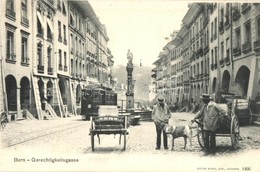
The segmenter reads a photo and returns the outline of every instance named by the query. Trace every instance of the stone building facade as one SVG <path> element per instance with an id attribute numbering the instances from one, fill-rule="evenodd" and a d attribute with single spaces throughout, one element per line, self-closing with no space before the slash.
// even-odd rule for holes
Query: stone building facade
<path id="1" fill-rule="evenodd" d="M 238 92 L 240 96 L 254 98 L 258 93 L 260 89 L 260 71 L 259 61 L 260 59 L 259 54 L 260 24 L 260 3 L 244 3 L 242 4 L 232 4 L 232 39 L 232 60 L 231 83 L 231 91 Z"/>
<path id="2" fill-rule="evenodd" d="M 168 102 L 182 106 L 187 102 L 188 106 L 192 103 L 200 104 L 199 96 L 203 93 L 211 93 L 217 101 L 221 93 L 233 93 L 238 96 L 250 99 L 254 99 L 260 91 L 260 81 L 259 50 L 260 20 L 259 13 L 260 4 L 256 3 L 191 3 L 189 8 L 183 19 L 181 28 L 176 35 L 170 42 L 166 44 L 166 47 L 171 47 L 171 52 L 177 52 L 177 54 L 173 53 L 172 56 L 160 56 L 168 52 L 164 47 L 158 58 L 154 63 L 155 67 L 151 76 L 155 79 L 156 92 L 165 94 Z M 171 76 L 160 72 L 162 68 L 168 67 L 161 62 L 168 61 L 164 58 L 171 58 L 172 68 Z M 165 90 L 167 83 L 161 80 L 162 77 L 172 81 L 171 89 L 174 90 L 170 96 L 160 90 Z M 177 83 L 173 78 L 177 77 Z M 178 65 L 180 62 L 180 68 Z"/>
<path id="3" fill-rule="evenodd" d="M 34 119 L 45 119 L 59 117 L 67 117 L 71 115 L 76 115 L 80 113 L 81 94 L 81 90 L 90 84 L 102 85 L 106 87 L 112 87 L 113 77 L 110 69 L 113 65 L 113 55 L 107 46 L 108 38 L 105 27 L 99 20 L 88 1 L 50 0 L 4 0 L 0 2 L 0 12 L 2 16 L 0 24 L 1 46 L 0 56 L 1 60 L 0 106 L 0 110 L 8 112 L 8 117 L 9 121 L 15 121 L 19 119 L 29 118 Z"/>
<path id="4" fill-rule="evenodd" d="M 2 64 L 1 65 L 1 80 L 2 84 L 1 86 L 2 90 L 0 91 L 2 95 L 3 100 L 2 104 L 4 108 L 0 108 L 5 110 L 5 112 L 8 107 L 9 115 L 9 120 L 15 120 L 22 116 L 22 109 L 32 110 L 35 109 L 31 106 L 32 96 L 32 78 L 31 76 L 33 64 L 33 51 L 31 51 L 33 48 L 32 37 L 33 33 L 32 12 L 32 8 L 30 8 L 31 0 L 23 1 L 17 1 L 11 0 L 9 1 L 0 1 L 1 15 L 0 31 L 1 39 L 1 52 L 0 56 Z"/>

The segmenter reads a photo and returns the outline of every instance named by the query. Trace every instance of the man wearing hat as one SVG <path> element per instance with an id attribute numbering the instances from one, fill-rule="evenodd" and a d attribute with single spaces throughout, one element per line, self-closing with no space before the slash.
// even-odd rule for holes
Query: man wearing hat
<path id="1" fill-rule="evenodd" d="M 162 95 L 159 95 L 158 97 L 158 101 L 156 105 L 154 105 L 152 114 L 152 118 L 155 124 L 156 128 L 157 137 L 156 142 L 156 150 L 159 150 L 161 146 L 161 134 L 163 131 L 163 135 L 164 147 L 166 149 L 168 149 L 167 142 L 167 136 L 164 130 L 163 129 L 166 124 L 168 124 L 168 121 L 171 116 L 171 114 L 168 106 L 164 101 L 164 99 Z"/>
<path id="2" fill-rule="evenodd" d="M 203 134 L 205 149 L 205 154 L 212 153 L 214 154 L 216 150 L 216 142 L 215 137 L 216 131 L 218 127 L 218 120 L 220 116 L 225 114 L 226 113 L 224 109 L 223 109 L 213 101 L 212 97 L 208 94 L 203 94 L 201 97 L 201 98 L 204 103 L 204 104 L 200 110 L 201 111 L 197 112 L 196 116 L 192 122 L 196 119 L 201 119 L 203 122 Z"/>

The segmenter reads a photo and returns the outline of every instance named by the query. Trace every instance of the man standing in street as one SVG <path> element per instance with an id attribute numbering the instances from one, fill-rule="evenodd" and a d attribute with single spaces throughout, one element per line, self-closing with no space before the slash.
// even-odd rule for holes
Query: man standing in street
<path id="1" fill-rule="evenodd" d="M 163 131 L 163 136 L 164 148 L 167 149 L 168 149 L 167 140 L 167 136 L 164 130 L 163 129 L 166 124 L 168 124 L 169 119 L 171 116 L 171 114 L 168 106 L 164 101 L 164 100 L 163 96 L 159 95 L 157 104 L 153 107 L 152 118 L 155 124 L 156 128 L 157 137 L 156 142 L 156 150 L 159 150 L 161 146 L 161 134 Z"/>
<path id="2" fill-rule="evenodd" d="M 216 148 L 216 138 L 215 140 L 216 131 L 218 128 L 218 120 L 220 117 L 220 116 L 225 114 L 226 113 L 224 109 L 223 109 L 213 101 L 209 94 L 203 94 L 201 97 L 204 104 L 200 110 L 201 111 L 197 112 L 196 116 L 192 122 L 196 119 L 201 119 L 203 122 L 203 134 L 205 149 L 205 154 L 209 154 L 210 153 L 215 154 Z"/>

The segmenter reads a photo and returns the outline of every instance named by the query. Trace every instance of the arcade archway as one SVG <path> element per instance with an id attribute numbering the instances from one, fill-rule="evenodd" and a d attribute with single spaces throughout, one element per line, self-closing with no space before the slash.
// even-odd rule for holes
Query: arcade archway
<path id="1" fill-rule="evenodd" d="M 190 96 L 190 102 L 193 103 L 194 101 L 194 97 L 192 96 L 194 96 L 193 92 L 194 90 L 193 85 L 191 85 Z"/>
<path id="2" fill-rule="evenodd" d="M 44 98 L 45 100 L 44 93 L 44 82 L 40 79 L 38 82 L 39 91 L 40 97 L 41 103 L 42 101 L 43 102 Z M 44 109 L 45 108 L 43 104 L 43 103 L 42 104 L 42 108 Z"/>
<path id="3" fill-rule="evenodd" d="M 223 74 L 222 81 L 222 91 L 227 93 L 228 91 L 229 93 L 230 76 L 230 75 L 228 71 L 226 69 Z"/>
<path id="4" fill-rule="evenodd" d="M 47 100 L 50 105 L 52 105 L 53 101 L 53 83 L 50 81 L 48 81 L 47 84 Z"/>
<path id="5" fill-rule="evenodd" d="M 16 80 L 13 75 L 9 75 L 5 77 L 6 89 L 7 98 L 8 110 L 10 111 L 17 111 L 17 84 Z"/>
<path id="6" fill-rule="evenodd" d="M 60 79 L 59 82 L 59 87 L 61 95 L 63 102 L 64 105 L 67 105 L 67 101 L 66 88 L 65 84 L 66 84 L 64 80 L 62 79 Z"/>
<path id="7" fill-rule="evenodd" d="M 81 97 L 81 88 L 79 83 L 76 88 L 76 105 L 79 106 L 80 105 Z"/>
<path id="8" fill-rule="evenodd" d="M 23 77 L 20 82 L 20 105 L 21 109 L 29 109 L 30 105 L 30 83 L 28 78 L 27 77 Z"/>
<path id="9" fill-rule="evenodd" d="M 250 74 L 250 70 L 245 66 L 241 66 L 238 71 L 235 78 L 235 83 L 238 88 L 239 94 L 242 96 L 247 96 L 248 86 Z"/>
<path id="10" fill-rule="evenodd" d="M 216 91 L 216 87 L 217 81 L 216 77 L 213 78 L 212 87 L 212 93 L 215 93 Z"/>

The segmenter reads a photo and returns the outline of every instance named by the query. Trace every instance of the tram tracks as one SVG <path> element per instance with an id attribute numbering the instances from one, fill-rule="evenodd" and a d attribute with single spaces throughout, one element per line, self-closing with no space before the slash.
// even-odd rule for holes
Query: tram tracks
<path id="1" fill-rule="evenodd" d="M 32 141 L 49 136 L 60 133 L 70 130 L 75 129 L 84 125 L 88 125 L 87 124 L 83 122 L 84 123 L 75 123 L 63 125 L 58 126 L 50 128 L 51 129 L 45 129 L 34 131 L 30 133 L 23 134 L 18 136 L 13 136 L 3 139 L 2 140 L 1 148 L 4 149 L 12 147 L 18 145 L 26 143 Z"/>

